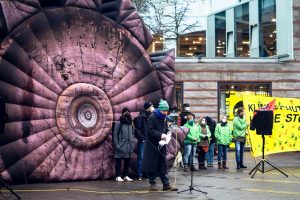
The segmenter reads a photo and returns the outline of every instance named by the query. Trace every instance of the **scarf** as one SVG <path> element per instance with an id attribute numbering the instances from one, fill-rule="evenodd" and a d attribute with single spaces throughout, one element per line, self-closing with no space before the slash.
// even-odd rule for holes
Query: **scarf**
<path id="1" fill-rule="evenodd" d="M 229 123 L 227 121 L 225 122 L 221 122 L 221 126 L 223 127 L 227 125 L 225 124 Z"/>
<path id="2" fill-rule="evenodd" d="M 206 125 L 202 125 L 201 123 L 201 132 L 205 135 L 207 135 Z"/>
<path id="3" fill-rule="evenodd" d="M 161 110 L 155 109 L 154 111 L 155 115 L 157 118 L 165 120 L 166 119 L 166 115 L 163 114 L 159 111 Z"/>
<path id="4" fill-rule="evenodd" d="M 194 120 L 189 120 L 187 123 L 191 126 L 195 125 L 194 124 Z"/>

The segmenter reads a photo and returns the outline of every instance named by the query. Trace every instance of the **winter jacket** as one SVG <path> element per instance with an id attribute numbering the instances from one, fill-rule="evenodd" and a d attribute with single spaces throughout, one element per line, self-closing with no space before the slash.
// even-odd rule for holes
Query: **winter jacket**
<path id="1" fill-rule="evenodd" d="M 209 144 L 209 140 L 206 140 L 204 139 L 206 135 L 209 139 L 211 137 L 211 133 L 209 129 L 208 125 L 205 125 L 206 130 L 206 134 L 203 133 L 201 129 L 201 127 L 198 123 L 199 130 L 200 140 L 198 143 L 198 146 L 208 146 Z"/>
<path id="2" fill-rule="evenodd" d="M 207 116 L 205 118 L 207 122 L 207 124 L 209 127 L 211 134 L 211 138 L 210 143 L 214 143 L 216 142 L 214 132 L 215 134 L 216 123 L 211 117 Z"/>
<path id="3" fill-rule="evenodd" d="M 180 126 L 184 126 L 187 122 L 188 121 L 187 117 L 189 112 L 182 112 L 179 114 L 180 120 Z"/>
<path id="4" fill-rule="evenodd" d="M 199 124 L 193 123 L 195 124 L 191 125 L 187 123 L 184 126 L 190 129 L 189 130 L 189 131 L 184 141 L 184 144 L 198 144 L 196 143 L 200 142 L 200 137 Z"/>
<path id="5" fill-rule="evenodd" d="M 135 146 L 134 139 L 134 131 L 133 126 L 129 124 L 125 124 L 118 122 L 115 125 L 113 133 L 113 143 L 115 148 L 115 152 L 114 154 L 115 158 L 130 158 Z M 120 127 L 121 124 L 121 129 Z"/>
<path id="6" fill-rule="evenodd" d="M 148 132 L 148 119 L 151 113 L 148 114 L 147 111 L 143 110 L 142 110 L 137 118 L 136 117 L 135 124 L 136 131 L 135 133 L 139 143 L 141 143 L 145 141 L 145 138 Z"/>
<path id="7" fill-rule="evenodd" d="M 219 146 L 219 144 L 222 145 L 229 145 L 232 140 L 232 127 L 227 121 L 226 125 L 222 126 L 221 123 L 218 123 L 216 126 L 215 133 L 216 141 Z"/>
<path id="8" fill-rule="evenodd" d="M 157 173 L 161 173 L 166 174 L 167 172 L 166 149 L 166 145 L 162 146 L 164 147 L 159 148 L 159 141 L 161 140 L 161 136 L 164 132 L 166 135 L 168 131 L 166 119 L 164 119 L 158 118 L 155 112 L 153 112 L 150 116 L 148 122 L 148 133 L 146 137 L 147 138 L 145 142 L 144 153 L 142 165 L 142 170 L 146 172 Z"/>
<path id="9" fill-rule="evenodd" d="M 236 116 L 233 121 L 233 136 L 234 138 L 241 137 L 245 137 L 246 135 L 247 127 L 248 127 L 247 123 L 245 119 L 238 116 Z"/>

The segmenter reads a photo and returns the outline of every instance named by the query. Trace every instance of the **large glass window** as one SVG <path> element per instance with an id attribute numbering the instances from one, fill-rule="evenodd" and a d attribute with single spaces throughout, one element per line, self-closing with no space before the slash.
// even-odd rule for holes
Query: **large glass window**
<path id="1" fill-rule="evenodd" d="M 195 32 L 184 34 L 179 37 L 179 45 L 178 56 L 183 57 L 205 57 L 206 55 L 206 32 L 204 31 L 198 31 L 200 32 Z"/>
<path id="2" fill-rule="evenodd" d="M 237 108 L 242 107 L 243 107 L 243 95 L 252 95 L 267 96 L 271 96 L 271 83 L 252 83 L 234 82 L 228 83 L 230 82 L 223 83 L 225 82 L 217 84 L 219 85 L 218 89 L 219 93 L 219 116 L 222 114 L 226 114 L 229 121 L 233 120 L 235 112 L 236 112 Z"/>
<path id="3" fill-rule="evenodd" d="M 260 56 L 263 57 L 273 56 L 277 54 L 276 43 L 276 5 L 275 0 L 260 0 Z"/>
<path id="4" fill-rule="evenodd" d="M 218 57 L 225 57 L 226 55 L 226 15 L 225 11 L 215 15 L 215 56 Z"/>
<path id="5" fill-rule="evenodd" d="M 249 5 L 250 4 L 246 3 L 239 6 L 235 7 L 234 12 L 235 10 L 235 15 L 234 20 L 235 18 L 236 38 L 236 57 L 249 57 L 250 54 L 249 49 L 249 43 L 250 45 L 249 38 Z"/>

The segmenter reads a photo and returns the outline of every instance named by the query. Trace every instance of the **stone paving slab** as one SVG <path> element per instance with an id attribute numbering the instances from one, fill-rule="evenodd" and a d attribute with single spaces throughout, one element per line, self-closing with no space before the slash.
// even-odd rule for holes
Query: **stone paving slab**
<path id="1" fill-rule="evenodd" d="M 232 200 L 251 199 L 256 200 L 260 199 L 285 200 L 300 200 L 300 153 L 291 152 L 267 156 L 267 159 L 284 171 L 290 177 L 286 177 L 277 171 L 274 170 L 263 174 L 259 172 L 252 179 L 248 174 L 255 165 L 255 161 L 251 156 L 249 152 L 246 153 L 246 161 L 247 169 L 239 170 L 235 170 L 234 152 L 229 152 L 228 161 L 229 170 L 218 170 L 216 165 L 211 169 L 194 172 L 194 182 L 195 188 L 207 192 L 207 195 L 194 191 L 192 193 L 188 192 L 177 194 L 177 192 L 148 192 L 148 180 L 129 182 L 117 183 L 113 180 L 101 181 L 66 182 L 60 183 L 44 183 L 21 185 L 15 185 L 11 187 L 25 200 L 60 200 L 69 199 L 76 200 L 83 199 L 92 200 L 96 199 L 115 200 L 138 200 L 142 199 L 146 200 L 163 199 L 209 199 L 220 200 L 218 199 Z M 181 168 L 176 169 L 174 168 L 169 173 L 171 183 L 175 183 L 179 190 L 189 189 L 190 172 L 184 173 Z M 9 196 L 8 192 L 2 189 L 2 195 Z M 158 179 L 157 187 L 162 188 L 162 186 Z M 0 199 L 5 199 L 1 195 Z M 257 162 L 261 159 L 257 158 Z"/>

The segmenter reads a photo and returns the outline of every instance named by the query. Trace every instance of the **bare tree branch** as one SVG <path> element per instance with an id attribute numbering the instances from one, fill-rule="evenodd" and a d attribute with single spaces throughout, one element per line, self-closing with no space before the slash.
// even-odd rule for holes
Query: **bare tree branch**
<path id="1" fill-rule="evenodd" d="M 179 41 L 179 36 L 189 31 L 193 31 L 196 27 L 200 26 L 198 21 L 191 23 L 186 24 L 187 14 L 189 13 L 192 2 L 201 1 L 206 1 L 204 0 L 134 0 L 136 6 L 137 5 L 145 4 L 144 7 L 147 8 L 142 14 L 145 23 L 148 28 L 156 35 L 165 35 L 170 34 L 174 35 L 177 42 Z"/>

